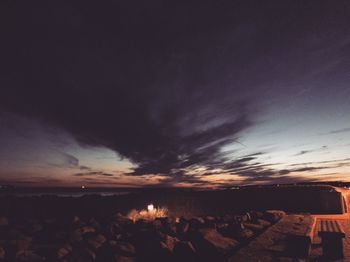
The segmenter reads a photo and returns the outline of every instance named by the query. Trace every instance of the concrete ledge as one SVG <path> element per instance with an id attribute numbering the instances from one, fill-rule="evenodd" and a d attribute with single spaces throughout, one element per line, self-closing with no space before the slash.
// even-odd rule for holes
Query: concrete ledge
<path id="1" fill-rule="evenodd" d="M 274 225 L 268 229 L 261 235 L 246 246 L 241 249 L 227 261 L 233 262 L 238 261 L 252 262 L 261 261 L 276 261 L 289 258 L 296 259 L 307 259 L 309 255 L 312 240 L 316 222 L 314 218 L 310 216 L 298 215 L 287 215 Z"/>

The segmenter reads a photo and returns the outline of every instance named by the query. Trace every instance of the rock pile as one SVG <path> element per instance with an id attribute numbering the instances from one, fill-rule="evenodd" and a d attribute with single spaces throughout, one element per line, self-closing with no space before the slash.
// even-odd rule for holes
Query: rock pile
<path id="1" fill-rule="evenodd" d="M 272 224 L 276 222 L 285 214 L 281 211 L 267 211 L 265 212 L 250 212 L 239 215 L 229 214 L 222 216 L 216 216 L 196 217 L 188 219 L 182 217 L 177 219 L 168 217 L 160 218 L 151 221 L 142 219 L 134 221 L 120 214 L 98 221 L 93 218 L 80 218 L 76 216 L 62 220 L 51 219 L 35 220 L 18 219 L 12 221 L 6 217 L 0 217 L 0 261 L 44 261 L 87 262 L 91 261 L 104 262 L 115 261 L 119 262 L 150 261 L 224 261 L 233 254 L 244 244 L 252 239 Z"/>

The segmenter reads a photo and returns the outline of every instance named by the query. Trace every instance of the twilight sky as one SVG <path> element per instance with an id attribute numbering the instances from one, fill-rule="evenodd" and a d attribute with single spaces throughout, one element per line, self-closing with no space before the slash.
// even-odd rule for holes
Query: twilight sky
<path id="1" fill-rule="evenodd" d="M 60 0 L 56 1 L 2 1 L 0 5 L 1 50 L 0 75 L 0 182 L 28 186 L 210 186 L 281 183 L 334 180 L 350 181 L 350 2 L 346 0 L 281 0 L 251 0 L 123 1 Z"/>

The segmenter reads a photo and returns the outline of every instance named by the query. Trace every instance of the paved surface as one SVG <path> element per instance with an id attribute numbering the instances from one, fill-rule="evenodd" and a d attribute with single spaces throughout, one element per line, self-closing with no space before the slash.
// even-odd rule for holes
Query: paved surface
<path id="1" fill-rule="evenodd" d="M 326 261 L 322 259 L 322 255 L 321 240 L 317 233 L 320 226 L 320 220 L 323 219 L 333 219 L 337 220 L 342 227 L 345 232 L 346 236 L 343 242 L 344 258 L 340 260 L 334 260 L 337 261 L 343 261 L 350 262 L 350 221 L 349 214 L 345 214 L 347 215 L 330 215 L 314 216 L 317 217 L 316 229 L 315 230 L 314 235 L 310 257 L 310 261 Z"/>
<path id="2" fill-rule="evenodd" d="M 245 247 L 241 249 L 232 257 L 227 262 L 252 262 L 295 261 L 305 261 L 305 259 L 299 259 L 307 257 L 309 244 L 311 242 L 312 234 L 311 228 L 313 228 L 315 219 L 310 216 L 300 215 L 287 215 L 274 225 L 269 228 Z"/>
<path id="3" fill-rule="evenodd" d="M 346 236 L 343 242 L 344 258 L 340 260 L 334 260 L 340 262 L 350 262 L 350 213 L 344 213 L 346 214 L 335 215 L 331 214 L 319 215 L 313 215 L 314 218 L 316 218 L 316 228 L 315 228 L 310 257 L 310 261 L 326 261 L 322 257 L 322 253 L 321 240 L 317 233 L 320 226 L 320 220 L 325 219 L 332 219 L 337 220 L 342 227 L 345 232 Z M 350 190 L 347 188 L 334 188 L 339 192 L 343 194 L 345 201 L 346 199 L 345 207 L 348 212 L 350 211 L 350 205 L 349 201 L 350 197 Z"/>

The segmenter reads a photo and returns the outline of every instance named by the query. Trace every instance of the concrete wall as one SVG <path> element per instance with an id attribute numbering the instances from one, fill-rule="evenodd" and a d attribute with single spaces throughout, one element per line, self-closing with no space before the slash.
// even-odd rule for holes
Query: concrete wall
<path id="1" fill-rule="evenodd" d="M 282 187 L 280 188 L 259 188 L 206 192 L 193 192 L 180 194 L 168 194 L 164 195 L 160 198 L 144 198 L 145 201 L 152 201 L 169 207 L 169 210 L 173 211 L 174 215 L 187 214 L 195 215 L 216 214 L 231 212 L 243 212 L 251 210 L 257 210 L 278 209 L 293 213 L 330 214 L 340 214 L 344 212 L 344 203 L 342 195 L 332 188 L 316 187 Z"/>

